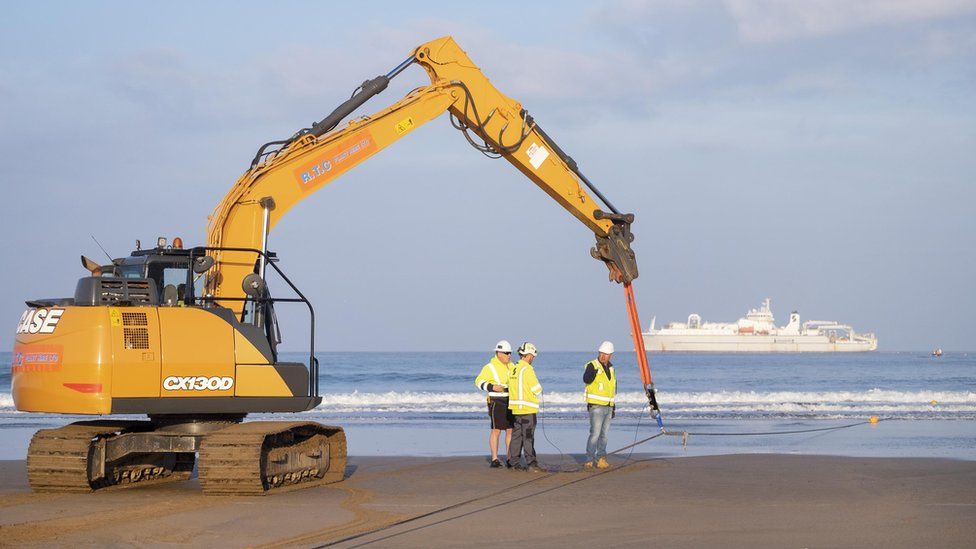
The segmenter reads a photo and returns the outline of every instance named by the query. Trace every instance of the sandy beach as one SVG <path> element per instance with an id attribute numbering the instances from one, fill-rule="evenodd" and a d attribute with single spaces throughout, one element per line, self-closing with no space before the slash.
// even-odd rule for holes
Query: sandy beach
<path id="1" fill-rule="evenodd" d="M 838 547 L 971 547 L 976 531 L 976 462 L 920 458 L 862 458 L 765 454 L 672 458 L 636 454 L 629 460 L 613 457 L 615 467 L 605 472 L 565 472 L 538 474 L 489 469 L 482 458 L 351 457 L 344 483 L 266 497 L 203 497 L 195 479 L 174 485 L 90 494 L 34 494 L 28 489 L 23 461 L 0 461 L 0 546 L 141 545 L 351 547 L 365 545 L 411 547 L 501 546 L 544 547 L 595 545 L 609 546 Z M 554 455 L 542 460 L 554 468 L 570 469 L 571 463 Z"/>

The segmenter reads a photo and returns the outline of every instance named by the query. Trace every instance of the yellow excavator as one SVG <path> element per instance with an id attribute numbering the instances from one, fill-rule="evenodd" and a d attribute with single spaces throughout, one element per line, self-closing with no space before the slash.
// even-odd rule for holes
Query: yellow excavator
<path id="1" fill-rule="evenodd" d="M 621 214 L 582 174 L 575 163 L 542 129 L 519 103 L 498 91 L 450 36 L 417 46 L 412 55 L 388 73 L 366 81 L 327 117 L 287 139 L 266 143 L 209 218 L 206 246 L 185 247 L 179 238 L 144 247 L 104 265 L 82 256 L 88 275 L 78 281 L 73 298 L 30 300 L 18 325 L 12 362 L 12 391 L 17 410 L 61 414 L 149 416 L 145 419 L 97 419 L 39 431 L 31 439 L 27 461 L 29 482 L 34 491 L 91 491 L 172 482 L 189 478 L 197 458 L 200 483 L 207 494 L 262 494 L 341 481 L 347 456 L 344 430 L 307 421 L 243 421 L 247 414 L 304 412 L 321 404 L 314 344 L 314 309 L 283 271 L 268 246 L 268 233 L 294 205 L 423 124 L 447 112 L 452 123 L 474 147 L 489 157 L 504 158 L 595 233 L 596 243 L 590 253 L 609 267 L 611 281 L 628 284 L 639 275 L 631 246 L 633 214 Z M 289 302 L 307 307 L 311 335 L 308 364 L 279 361 L 280 334 L 274 308 Z M 432 81 L 379 112 L 339 124 L 413 63 L 424 68 Z M 272 271 L 294 297 L 271 297 L 267 280 Z"/>

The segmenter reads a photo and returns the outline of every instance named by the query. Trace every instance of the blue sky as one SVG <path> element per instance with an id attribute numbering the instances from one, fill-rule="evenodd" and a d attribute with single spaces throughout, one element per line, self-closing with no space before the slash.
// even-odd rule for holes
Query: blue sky
<path id="1" fill-rule="evenodd" d="M 502 91 L 519 100 L 619 208 L 637 213 L 635 246 L 642 275 L 636 286 L 643 322 L 677 320 L 697 311 L 710 320 L 733 320 L 768 296 L 781 322 L 795 308 L 806 318 L 838 319 L 879 335 L 882 349 L 974 349 L 971 313 L 976 307 L 974 243 L 976 232 L 976 2 L 951 1 L 731 1 L 719 2 L 495 2 L 490 9 L 467 3 L 73 3 L 14 3 L 0 20 L 0 184 L 7 194 L 0 246 L 5 258 L 0 313 L 11 321 L 0 342 L 8 349 L 25 299 L 71 294 L 82 272 L 77 255 L 102 256 L 88 235 L 93 233 L 116 256 L 160 235 L 203 242 L 207 215 L 243 170 L 260 143 L 289 135 L 327 113 L 363 80 L 388 71 L 422 42 L 450 33 Z M 286 270 L 317 306 L 319 348 L 337 350 L 486 350 L 499 338 L 534 340 L 543 349 L 589 350 L 606 338 L 624 344 L 629 337 L 621 290 L 587 254 L 593 236 L 508 164 L 477 155 L 444 119 L 434 121 L 302 203 L 280 224 L 270 239 Z M 421 69 L 410 68 L 362 112 L 376 111 L 427 80 Z M 284 312 L 286 348 L 304 346 L 304 318 Z"/>

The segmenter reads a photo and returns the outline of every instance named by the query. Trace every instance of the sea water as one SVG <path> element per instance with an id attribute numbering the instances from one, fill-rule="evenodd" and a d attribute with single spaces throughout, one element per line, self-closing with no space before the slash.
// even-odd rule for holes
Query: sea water
<path id="1" fill-rule="evenodd" d="M 672 456 L 763 452 L 873 456 L 907 456 L 976 459 L 976 353 L 948 353 L 938 359 L 923 352 L 843 354 L 651 354 L 651 366 L 665 427 L 674 433 L 691 432 L 691 436 L 664 436 L 634 450 L 638 452 Z M 492 353 L 465 352 L 395 353 L 319 353 L 322 405 L 302 414 L 252 414 L 249 419 L 306 419 L 345 427 L 352 455 L 457 455 L 485 453 L 488 430 L 485 395 L 475 387 L 473 380 Z M 582 378 L 585 363 L 595 357 L 592 353 L 543 351 L 533 364 L 544 390 L 537 449 L 546 454 L 579 454 L 584 447 L 587 430 Z M 649 415 L 633 353 L 618 353 L 613 359 L 618 378 L 617 416 L 611 430 L 611 450 L 660 431 Z M 16 412 L 10 393 L 10 353 L 2 353 L 0 368 L 0 459 L 22 459 L 32 431 L 80 420 L 84 417 Z M 695 433 L 751 433 L 838 427 L 866 420 L 872 415 L 883 421 L 840 430 L 782 435 L 701 436 Z M 307 354 L 282 352 L 281 361 L 307 361 Z"/>

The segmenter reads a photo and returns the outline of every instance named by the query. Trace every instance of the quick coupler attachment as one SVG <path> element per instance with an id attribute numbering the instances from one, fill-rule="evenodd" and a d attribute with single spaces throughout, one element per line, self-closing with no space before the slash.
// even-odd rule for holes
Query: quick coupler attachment
<path id="1" fill-rule="evenodd" d="M 631 224 L 634 219 L 634 214 L 623 214 L 607 213 L 600 210 L 594 210 L 594 219 L 609 219 L 613 224 L 606 237 L 596 236 L 596 244 L 591 250 L 591 256 L 606 263 L 610 271 L 610 277 L 613 282 L 626 283 L 631 282 L 639 276 L 634 251 L 630 248 L 635 236 L 631 233 Z"/>

